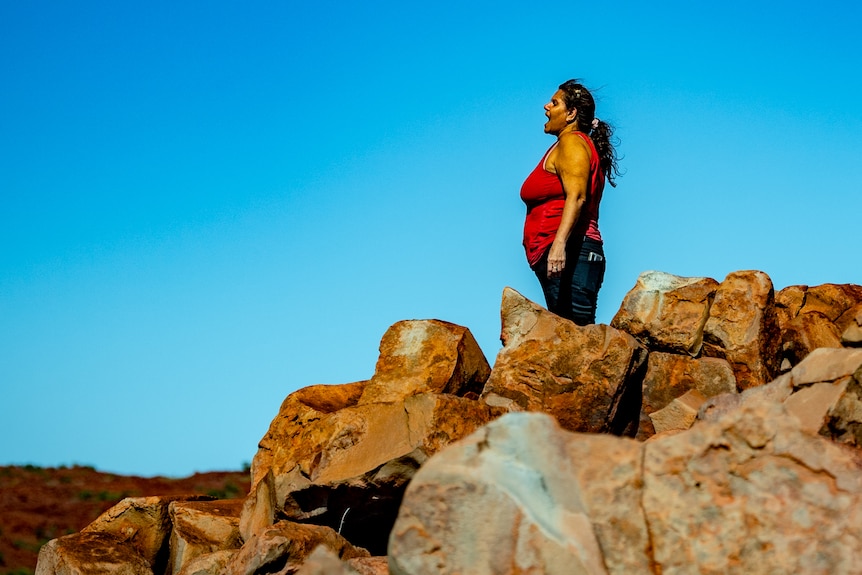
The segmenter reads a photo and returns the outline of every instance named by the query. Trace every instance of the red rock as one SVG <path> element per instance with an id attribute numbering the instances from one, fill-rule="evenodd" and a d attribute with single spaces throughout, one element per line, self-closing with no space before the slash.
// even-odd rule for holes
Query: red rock
<path id="1" fill-rule="evenodd" d="M 790 417 L 779 402 L 747 402 L 713 422 L 701 422 L 684 432 L 645 443 L 642 508 L 649 527 L 657 573 L 804 573 L 808 574 L 861 573 L 857 559 L 862 555 L 862 465 L 857 453 L 799 429 L 797 419 Z"/>
<path id="2" fill-rule="evenodd" d="M 837 325 L 842 332 L 841 338 L 843 345 L 848 346 L 857 347 L 862 346 L 862 305 L 856 305 L 838 319 Z"/>
<path id="3" fill-rule="evenodd" d="M 647 369 L 643 384 L 643 397 L 637 439 L 645 440 L 656 432 L 650 415 L 666 407 L 675 399 L 692 390 L 696 390 L 707 399 L 725 393 L 736 393 L 736 380 L 732 370 L 726 360 L 715 358 L 701 358 L 697 359 L 682 355 L 657 352 L 652 352 L 649 356 Z"/>
<path id="4" fill-rule="evenodd" d="M 412 395 L 431 392 L 464 395 L 470 392 L 479 394 L 490 372 L 490 366 L 468 328 L 437 320 L 412 320 L 398 322 L 389 328 L 382 339 L 375 374 L 364 390 L 359 403 L 364 404 L 397 401 Z"/>
<path id="5" fill-rule="evenodd" d="M 292 573 L 299 569 L 313 551 L 319 546 L 324 546 L 341 559 L 370 556 L 366 550 L 353 546 L 344 538 L 331 528 L 317 525 L 308 525 L 286 521 L 280 521 L 245 543 L 242 547 L 231 559 L 226 568 L 225 575 L 254 575 L 258 573 Z"/>
<path id="6" fill-rule="evenodd" d="M 625 297 L 619 310 L 611 322 L 611 326 L 631 334 L 649 349 L 689 354 L 693 356 L 699 355 L 703 338 L 703 331 L 718 284 L 713 278 L 685 278 L 651 270 L 640 275 L 635 286 Z"/>
<path id="7" fill-rule="evenodd" d="M 815 349 L 822 347 L 842 348 L 841 336 L 835 324 L 819 311 L 806 311 L 785 323 L 782 332 L 782 357 L 787 359 L 791 365 L 796 365 Z"/>
<path id="8" fill-rule="evenodd" d="M 80 532 L 49 541 L 40 550 L 35 575 L 154 575 L 150 562 L 139 554 L 134 547 L 113 534 L 102 532 Z"/>
<path id="9" fill-rule="evenodd" d="M 810 287 L 806 292 L 805 302 L 799 313 L 818 311 L 835 323 L 845 312 L 862 302 L 862 286 L 851 284 L 823 284 L 818 286 Z"/>
<path id="10" fill-rule="evenodd" d="M 390 540 L 390 567 L 393 575 L 434 575 L 455 574 L 486 575 L 601 573 L 650 573 L 649 540 L 644 516 L 639 512 L 641 456 L 641 445 L 633 440 L 604 435 L 566 433 L 545 413 L 509 413 L 434 456 L 418 472 L 408 489 Z"/>
<path id="11" fill-rule="evenodd" d="M 786 323 L 797 316 L 805 303 L 805 299 L 808 286 L 804 285 L 793 285 L 782 289 L 775 293 L 775 304 L 776 316 L 779 323 L 779 327 L 783 330 Z"/>
<path id="12" fill-rule="evenodd" d="M 690 428 L 696 420 L 698 411 L 707 398 L 697 390 L 692 389 L 674 400 L 662 409 L 650 414 L 650 418 L 657 433 L 663 433 L 669 431 L 680 431 Z"/>
<path id="13" fill-rule="evenodd" d="M 170 573 L 178 573 L 186 565 L 198 557 L 218 551 L 241 548 L 242 541 L 239 530 L 239 518 L 244 500 L 219 500 L 217 501 L 176 501 L 171 503 L 169 507 L 171 521 L 173 528 L 170 539 Z"/>
<path id="14" fill-rule="evenodd" d="M 775 308 L 772 282 L 765 273 L 757 271 L 740 271 L 728 274 L 717 290 L 704 331 L 704 356 L 727 359 L 733 370 L 740 390 L 764 384 L 778 375 L 780 366 L 780 332 Z"/>
<path id="15" fill-rule="evenodd" d="M 447 393 L 421 391 L 431 389 L 465 393 L 486 379 L 488 365 L 467 329 L 440 321 L 416 321 L 396 323 L 384 336 L 376 372 L 370 381 L 344 386 L 314 386 L 289 395 L 260 444 L 252 466 L 253 485 L 241 517 L 240 530 L 245 539 L 260 533 L 277 517 L 313 522 L 339 529 L 353 542 L 385 555 L 386 536 L 397 511 L 403 490 L 417 468 L 432 454 L 484 424 L 505 411 L 471 399 Z"/>
<path id="16" fill-rule="evenodd" d="M 503 321 L 502 336 L 504 347 L 499 353 L 490 377 L 482 393 L 483 402 L 513 410 L 542 411 L 553 415 L 565 429 L 578 431 L 622 433 L 635 434 L 640 405 L 641 381 L 647 353 L 645 349 L 629 334 L 605 325 L 579 326 L 552 313 L 525 298 L 509 287 L 503 293 L 502 316 Z"/>
<path id="17" fill-rule="evenodd" d="M 124 499 L 109 509 L 82 530 L 82 533 L 104 533 L 113 535 L 121 541 L 125 542 L 145 559 L 155 572 L 164 571 L 168 553 L 169 539 L 172 528 L 168 506 L 174 501 L 192 501 L 211 500 L 212 497 L 193 495 L 186 496 L 167 496 L 133 497 Z"/>

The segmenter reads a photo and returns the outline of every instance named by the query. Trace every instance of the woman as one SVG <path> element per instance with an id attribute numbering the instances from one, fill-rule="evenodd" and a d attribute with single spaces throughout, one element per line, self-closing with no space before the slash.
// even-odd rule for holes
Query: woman
<path id="1" fill-rule="evenodd" d="M 611 126 L 595 117 L 595 102 L 590 92 L 575 79 L 563 83 L 544 107 L 547 120 L 543 130 L 557 139 L 521 187 L 521 198 L 528 205 L 524 231 L 524 245 L 528 261 L 540 281 L 549 310 L 580 325 L 593 324 L 595 320 L 597 297 L 606 269 L 601 235 L 598 228 L 599 208 L 605 181 L 615 186 L 614 178 L 618 173 L 616 153 L 611 141 L 613 130 Z"/>

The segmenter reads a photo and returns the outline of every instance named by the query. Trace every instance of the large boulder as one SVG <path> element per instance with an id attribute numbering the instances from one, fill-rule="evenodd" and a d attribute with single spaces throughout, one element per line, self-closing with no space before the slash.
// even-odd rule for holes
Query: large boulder
<path id="1" fill-rule="evenodd" d="M 379 356 L 374 375 L 363 391 L 359 404 L 397 401 L 418 393 L 443 393 L 462 396 L 471 393 L 478 395 L 490 373 L 490 366 L 472 334 L 467 328 L 438 320 L 409 320 L 398 322 L 389 328 L 381 340 Z"/>
<path id="2" fill-rule="evenodd" d="M 736 379 L 730 366 L 726 360 L 715 358 L 693 358 L 689 356 L 659 352 L 653 352 L 649 354 L 646 374 L 643 383 L 643 397 L 637 438 L 644 440 L 655 434 L 656 429 L 651 416 L 667 407 L 678 398 L 693 390 L 706 399 L 725 393 L 736 393 Z"/>
<path id="3" fill-rule="evenodd" d="M 851 284 L 824 284 L 812 287 L 801 285 L 789 286 L 779 291 L 775 296 L 777 315 L 782 334 L 782 355 L 789 367 L 800 362 L 808 353 L 820 347 L 828 347 L 855 346 L 862 342 L 862 286 Z"/>
<path id="4" fill-rule="evenodd" d="M 800 421 L 764 390 L 708 421 L 699 422 L 690 429 L 642 443 L 606 435 L 571 434 L 559 429 L 547 415 L 528 413 L 508 414 L 431 458 L 412 480 L 390 538 L 390 568 L 393 575 L 513 573 L 724 573 L 735 574 L 802 573 L 811 574 L 862 573 L 862 459 L 857 451 L 804 430 Z"/>
<path id="5" fill-rule="evenodd" d="M 764 384 L 772 380 L 779 372 L 781 362 L 779 353 L 781 342 L 777 315 L 775 309 L 773 284 L 765 273 L 757 271 L 738 271 L 730 273 L 718 287 L 704 330 L 704 355 L 726 359 L 733 369 L 740 390 Z"/>
<path id="6" fill-rule="evenodd" d="M 611 322 L 611 326 L 629 333 L 651 350 L 659 350 L 698 356 L 703 342 L 703 330 L 709 315 L 709 310 L 719 284 L 713 278 L 687 278 L 656 271 L 649 271 L 641 273 L 635 285 L 626 295 L 617 313 Z"/>
<path id="7" fill-rule="evenodd" d="M 239 531 L 239 518 L 243 505 L 243 500 L 219 500 L 217 501 L 174 501 L 169 505 L 170 516 L 173 527 L 170 540 L 170 573 L 179 573 L 185 565 L 200 556 L 223 550 L 240 549 L 242 542 Z"/>
<path id="8" fill-rule="evenodd" d="M 239 551 L 232 556 L 225 569 L 224 575 L 256 575 L 265 573 L 280 574 L 295 573 L 318 546 L 324 546 L 340 559 L 348 559 L 358 557 L 368 557 L 369 553 L 365 550 L 354 546 L 334 530 L 325 526 L 300 524 L 287 521 L 279 521 L 245 543 Z"/>
<path id="9" fill-rule="evenodd" d="M 639 508 L 641 445 L 633 440 L 603 435 L 581 435 L 564 432 L 548 414 L 511 412 L 433 457 L 412 479 L 390 539 L 390 572 L 394 575 L 437 575 L 463 573 L 497 575 L 532 573 L 569 575 L 604 573 L 650 573 L 648 532 Z"/>
<path id="10" fill-rule="evenodd" d="M 174 573 L 174 575 L 224 575 L 228 565 L 236 554 L 238 553 L 238 549 L 229 549 L 217 551 L 196 557 L 190 561 L 179 571 Z"/>
<path id="11" fill-rule="evenodd" d="M 505 288 L 501 310 L 503 347 L 497 357 L 494 367 L 482 393 L 482 400 L 489 404 L 512 410 L 540 411 L 552 414 L 564 428 L 575 431 L 604 432 L 633 435 L 636 430 L 641 398 L 641 384 L 648 351 L 630 335 L 607 325 L 579 326 L 548 311 L 510 288 Z"/>
<path id="12" fill-rule="evenodd" d="M 858 347 L 862 345 L 862 304 L 856 306 L 846 314 L 846 324 L 842 332 L 842 344 L 846 346 Z"/>
<path id="13" fill-rule="evenodd" d="M 172 530 L 169 508 L 172 502 L 212 500 L 212 497 L 196 495 L 177 496 L 128 497 L 110 508 L 81 531 L 85 533 L 104 533 L 112 535 L 129 546 L 144 558 L 156 573 L 164 572 L 168 563 L 169 553 L 169 540 Z"/>
<path id="14" fill-rule="evenodd" d="M 791 370 L 768 384 L 747 390 L 741 394 L 716 396 L 701 408 L 699 418 L 706 421 L 716 421 L 743 405 L 767 401 L 782 404 L 790 415 L 799 421 L 799 430 L 829 438 L 835 442 L 862 448 L 862 349 L 821 348 L 813 351 Z"/>
<path id="15" fill-rule="evenodd" d="M 80 532 L 48 541 L 40 550 L 35 575 L 155 575 L 150 563 L 131 545 L 114 534 L 102 532 Z"/>
<path id="16" fill-rule="evenodd" d="M 784 324 L 781 332 L 782 344 L 781 356 L 791 366 L 796 365 L 815 349 L 823 347 L 842 348 L 841 334 L 835 324 L 829 318 L 819 311 L 812 311 L 798 315 Z"/>
<path id="17" fill-rule="evenodd" d="M 699 423 L 685 432 L 645 443 L 642 508 L 649 527 L 655 562 L 660 573 L 737 573 L 742 574 L 797 573 L 815 574 L 862 573 L 858 560 L 862 553 L 862 468 L 858 453 L 799 429 L 799 422 L 775 401 L 752 401 L 728 412 L 716 421 Z"/>
<path id="18" fill-rule="evenodd" d="M 468 394 L 484 376 L 487 361 L 477 359 L 478 348 L 467 330 L 442 322 L 401 322 L 388 331 L 381 346 L 381 357 L 372 380 L 339 386 L 317 386 L 301 390 L 287 397 L 259 446 L 252 468 L 253 485 L 242 514 L 240 530 L 246 541 L 279 519 L 310 522 L 335 528 L 353 542 L 379 554 L 385 554 L 386 536 L 396 514 L 405 486 L 422 462 L 449 443 L 466 435 L 505 411 L 457 394 Z"/>

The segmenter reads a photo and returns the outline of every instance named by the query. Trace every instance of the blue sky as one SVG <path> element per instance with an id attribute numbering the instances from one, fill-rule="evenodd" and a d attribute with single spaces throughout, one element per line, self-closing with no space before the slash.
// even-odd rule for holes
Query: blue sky
<path id="1" fill-rule="evenodd" d="M 599 303 L 598 320 L 608 324 L 640 272 L 650 270 L 720 279 L 733 270 L 756 269 L 769 273 L 777 289 L 795 284 L 862 283 L 857 235 L 862 207 L 862 115 L 859 111 L 862 9 L 846 2 L 605 3 L 451 2 L 59 2 L 11 0 L 0 4 L 0 380 L 2 386 L 0 464 L 85 464 L 116 473 L 175 475 L 238 467 L 249 461 L 285 395 L 309 384 L 354 382 L 372 376 L 380 338 L 390 324 L 403 319 L 438 318 L 470 327 L 492 365 L 499 347 L 499 302 L 505 285 L 543 302 L 520 245 L 524 209 L 517 195 L 523 180 L 553 140 L 542 133 L 543 105 L 561 82 L 576 76 L 597 90 L 599 116 L 617 126 L 624 177 L 605 193 L 600 224 L 609 264 Z"/>

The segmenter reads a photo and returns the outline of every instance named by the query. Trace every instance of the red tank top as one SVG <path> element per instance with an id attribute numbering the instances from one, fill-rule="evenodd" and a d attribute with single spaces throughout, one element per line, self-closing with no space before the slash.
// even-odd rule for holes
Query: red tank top
<path id="1" fill-rule="evenodd" d="M 561 181 L 557 175 L 546 170 L 544 166 L 547 157 L 556 143 L 546 152 L 537 166 L 529 175 L 522 186 L 520 195 L 527 207 L 523 243 L 529 265 L 534 266 L 542 257 L 554 240 L 562 218 L 565 196 Z M 601 242 L 602 238 L 598 228 L 599 208 L 605 181 L 598 154 L 590 138 L 585 134 L 577 132 L 588 144 L 591 150 L 590 167 L 590 180 L 587 191 L 587 197 L 578 221 L 572 232 L 572 237 L 585 236 Z"/>

